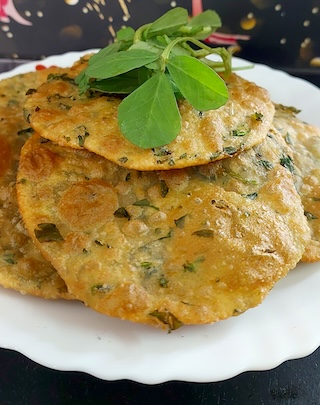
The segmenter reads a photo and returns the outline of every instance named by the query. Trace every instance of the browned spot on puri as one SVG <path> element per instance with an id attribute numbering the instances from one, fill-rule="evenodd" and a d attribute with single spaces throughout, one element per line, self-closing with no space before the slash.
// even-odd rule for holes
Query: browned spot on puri
<path id="1" fill-rule="evenodd" d="M 31 180 L 36 181 L 40 181 L 47 178 L 51 173 L 54 167 L 58 162 L 58 157 L 53 153 L 49 150 L 43 149 L 38 149 L 38 148 L 30 152 L 29 152 L 25 160 L 21 163 L 24 171 L 27 177 Z"/>
<path id="2" fill-rule="evenodd" d="M 64 194 L 59 204 L 59 211 L 62 218 L 74 229 L 82 229 L 96 225 L 101 222 L 106 220 L 108 217 L 113 218 L 113 213 L 118 207 L 118 200 L 116 194 L 108 183 L 102 180 L 95 179 L 90 181 L 85 181 L 72 185 Z"/>
<path id="3" fill-rule="evenodd" d="M 3 137 L 0 136 L 0 176 L 4 175 L 10 166 L 11 162 L 11 156 L 12 152 L 11 147 L 7 140 Z"/>

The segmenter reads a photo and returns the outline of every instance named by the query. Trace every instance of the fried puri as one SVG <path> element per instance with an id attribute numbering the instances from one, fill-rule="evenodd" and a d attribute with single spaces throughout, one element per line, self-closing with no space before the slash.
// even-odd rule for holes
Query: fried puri
<path id="1" fill-rule="evenodd" d="M 16 179 L 20 150 L 30 133 L 30 128 L 26 127 L 22 111 L 26 92 L 31 88 L 36 88 L 47 78 L 48 74 L 58 72 L 58 69 L 50 69 L 42 71 L 19 75 L 0 81 L 0 119 L 1 123 L 0 132 L 0 284 L 5 287 L 13 289 L 25 294 L 29 294 L 46 298 L 71 298 L 64 282 L 50 263 L 45 260 L 28 235 L 18 210 L 16 195 Z"/>
<path id="2" fill-rule="evenodd" d="M 308 262 L 320 261 L 320 129 L 301 121 L 297 116 L 298 111 L 291 107 L 287 107 L 280 105 L 276 105 L 276 112 L 274 120 L 274 124 L 282 135 L 288 145 L 292 150 L 294 164 L 297 188 L 301 198 L 308 224 L 311 230 L 311 241 L 306 248 L 302 260 Z"/>
<path id="3" fill-rule="evenodd" d="M 310 238 L 310 232 L 300 199 L 295 187 L 292 174 L 285 163 L 288 158 L 286 145 L 276 130 L 272 129 L 263 143 L 236 156 L 205 165 L 176 170 L 158 171 L 137 171 L 121 167 L 88 151 L 62 147 L 33 134 L 22 149 L 17 183 L 18 199 L 25 225 L 35 243 L 57 270 L 74 296 L 95 310 L 114 317 L 174 330 L 183 324 L 208 324 L 237 315 L 259 304 L 278 280 L 285 276 L 299 261 Z"/>
<path id="4" fill-rule="evenodd" d="M 66 69 L 64 74 L 46 82 L 29 96 L 25 106 L 27 118 L 34 129 L 42 136 L 62 146 L 67 146 L 78 149 L 86 149 L 102 156 L 124 167 L 139 170 L 160 170 L 175 169 L 198 165 L 225 158 L 249 149 L 263 140 L 266 136 L 274 115 L 274 107 L 266 90 L 233 74 L 227 81 L 229 100 L 226 105 L 216 110 L 204 111 L 196 111 L 186 100 L 178 102 L 183 128 L 177 138 L 168 145 L 151 149 L 142 149 L 128 142 L 121 133 L 118 125 L 117 111 L 121 98 L 90 91 L 82 95 L 72 79 L 79 73 L 80 66 L 76 68 Z"/>

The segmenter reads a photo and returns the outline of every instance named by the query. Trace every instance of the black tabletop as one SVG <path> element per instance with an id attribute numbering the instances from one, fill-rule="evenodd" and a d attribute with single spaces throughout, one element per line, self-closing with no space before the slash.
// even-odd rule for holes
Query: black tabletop
<path id="1" fill-rule="evenodd" d="M 225 381 L 209 383 L 194 383 L 178 381 L 171 381 L 155 385 L 146 385 L 126 380 L 116 381 L 102 381 L 95 377 L 79 372 L 65 372 L 49 369 L 32 361 L 21 354 L 7 349 L 0 349 L 0 405 L 13 404 L 29 404 L 33 405 L 52 404 L 107 404 L 134 405 L 138 404 L 167 405 L 175 404 L 194 405 L 266 405 L 270 404 L 283 405 L 320 405 L 320 348 L 305 358 L 286 361 L 274 369 L 266 371 L 247 372 Z M 301 71 L 292 69 L 289 73 L 302 77 L 320 86 L 320 76 L 307 70 Z M 0 59 L 0 71 L 8 70 L 18 63 L 16 61 Z"/>
<path id="2" fill-rule="evenodd" d="M 103 381 L 84 373 L 76 372 L 64 372 L 52 370 L 37 364 L 20 354 L 10 350 L 0 349 L 0 405 L 11 404 L 107 404 L 136 405 L 141 404 L 164 405 L 178 404 L 191 405 L 267 405 L 271 404 L 302 405 L 318 405 L 320 401 L 320 348 L 306 358 L 287 361 L 273 370 L 257 372 L 246 372 L 226 381 L 211 383 L 194 383 L 175 381 L 154 385 L 146 385 L 126 380 L 118 381 Z"/>

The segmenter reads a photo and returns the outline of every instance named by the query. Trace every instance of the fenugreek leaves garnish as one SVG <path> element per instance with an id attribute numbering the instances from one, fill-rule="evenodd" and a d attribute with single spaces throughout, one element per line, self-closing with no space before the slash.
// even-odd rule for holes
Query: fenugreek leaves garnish
<path id="1" fill-rule="evenodd" d="M 117 31 L 115 42 L 104 48 L 90 58 L 87 67 L 75 80 L 81 94 L 89 90 L 122 95 L 123 99 L 118 108 L 118 121 L 121 132 L 130 142 L 142 148 L 151 148 L 160 147 L 173 141 L 181 130 L 181 118 L 177 103 L 179 99 L 184 98 L 199 112 L 219 108 L 227 102 L 229 96 L 227 86 L 217 72 L 224 71 L 227 77 L 231 71 L 231 54 L 227 49 L 220 47 L 211 48 L 202 41 L 222 25 L 216 11 L 208 10 L 190 19 L 187 8 L 175 7 L 153 22 L 142 26 L 136 30 L 127 27 Z M 205 57 L 211 54 L 219 55 L 220 61 L 212 61 Z"/>

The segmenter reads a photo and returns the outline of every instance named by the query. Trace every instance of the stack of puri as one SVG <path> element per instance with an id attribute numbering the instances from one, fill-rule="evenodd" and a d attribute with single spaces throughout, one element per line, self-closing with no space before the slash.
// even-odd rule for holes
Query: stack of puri
<path id="1" fill-rule="evenodd" d="M 29 294 L 40 297 L 53 299 L 60 298 L 71 299 L 72 295 L 68 291 L 65 283 L 53 267 L 42 255 L 29 236 L 25 228 L 18 210 L 16 194 L 16 177 L 21 147 L 30 134 L 30 129 L 26 125 L 23 115 L 23 108 L 27 93 L 30 88 L 37 88 L 50 74 L 62 72 L 57 68 L 51 68 L 44 71 L 33 72 L 2 80 L 0 84 L 0 216 L 0 283 L 3 287 L 15 289 L 23 294 Z"/>
<path id="2" fill-rule="evenodd" d="M 22 222 L 15 208 L 15 214 L 26 239 L 32 242 L 34 251 L 66 287 L 66 297 L 78 299 L 91 308 L 107 315 L 172 330 L 184 325 L 208 324 L 240 314 L 261 303 L 273 286 L 301 261 L 315 261 L 319 259 L 319 230 L 317 204 L 320 199 L 315 140 L 319 142 L 320 130 L 299 121 L 295 109 L 273 104 L 266 90 L 233 74 L 227 80 L 229 99 L 226 105 L 216 110 L 201 112 L 195 110 L 185 101 L 178 102 L 183 124 L 181 132 L 171 144 L 151 149 L 142 149 L 128 142 L 120 132 L 117 121 L 117 109 L 121 98 L 90 91 L 81 95 L 73 80 L 87 64 L 86 56 L 73 66 L 47 75 L 40 86 L 32 85 L 23 98 L 26 140 L 21 150 L 19 167 L 15 185 Z"/>

